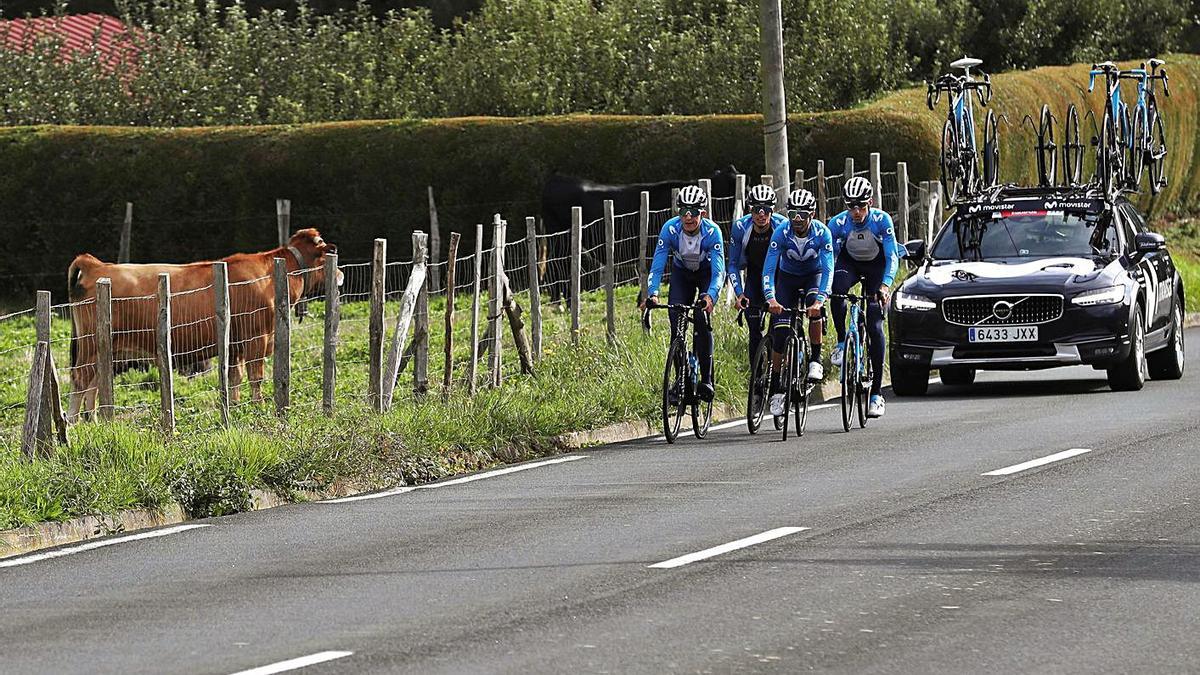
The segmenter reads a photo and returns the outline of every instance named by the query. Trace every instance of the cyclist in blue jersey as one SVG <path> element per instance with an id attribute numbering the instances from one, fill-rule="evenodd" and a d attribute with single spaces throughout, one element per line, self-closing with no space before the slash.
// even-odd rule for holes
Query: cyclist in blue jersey
<path id="1" fill-rule="evenodd" d="M 773 212 L 776 198 L 774 188 L 765 184 L 759 184 L 750 189 L 746 199 L 748 214 L 733 222 L 727 265 L 729 281 L 747 320 L 749 335 L 749 357 L 751 364 L 762 339 L 762 318 L 765 301 L 762 288 L 763 266 L 774 231 L 787 225 L 788 219 L 784 216 Z M 745 275 L 744 286 L 742 278 L 743 271 Z"/>
<path id="2" fill-rule="evenodd" d="M 699 186 L 685 186 L 676 198 L 680 215 L 667 221 L 661 230 L 647 283 L 647 299 L 639 303 L 641 308 L 658 303 L 658 293 L 669 255 L 672 259 L 671 276 L 669 287 L 669 304 L 694 304 L 699 294 L 705 305 L 705 311 L 710 314 L 725 278 L 725 267 L 722 232 L 715 223 L 704 216 L 707 206 L 707 196 Z M 708 322 L 695 322 L 693 338 L 696 353 L 702 364 L 698 393 L 703 400 L 712 401 L 714 394 L 713 383 L 713 342 L 711 326 Z M 669 312 L 673 335 L 682 332 L 686 314 L 673 309 Z"/>
<path id="3" fill-rule="evenodd" d="M 833 294 L 845 294 L 861 281 L 863 294 L 868 298 L 867 313 L 871 362 L 874 370 L 867 417 L 876 418 L 884 416 L 885 404 L 881 391 L 885 345 L 883 322 L 883 309 L 890 297 L 890 287 L 897 273 L 899 257 L 892 218 L 885 212 L 872 207 L 874 192 L 871 182 L 861 176 L 846 181 L 843 192 L 847 210 L 830 219 L 829 227 L 834 238 L 836 262 L 833 285 Z M 833 314 L 838 343 L 831 355 L 831 364 L 842 367 L 846 329 L 845 325 L 846 303 L 844 299 L 833 298 Z"/>
<path id="4" fill-rule="evenodd" d="M 814 217 L 817 201 L 809 190 L 797 189 L 788 196 L 788 225 L 774 232 L 764 266 L 762 284 L 769 311 L 776 315 L 772 320 L 772 327 L 788 320 L 781 315 L 784 309 L 795 308 L 803 298 L 810 319 L 809 332 L 811 358 L 807 375 L 809 380 L 820 381 L 824 375 L 821 359 L 821 346 L 823 327 L 823 305 L 830 292 L 834 268 L 834 252 L 833 239 L 828 228 Z M 777 417 L 784 415 L 784 394 L 779 392 L 782 355 L 788 338 L 787 331 L 773 330 L 772 378 L 770 406 L 771 414 Z"/>

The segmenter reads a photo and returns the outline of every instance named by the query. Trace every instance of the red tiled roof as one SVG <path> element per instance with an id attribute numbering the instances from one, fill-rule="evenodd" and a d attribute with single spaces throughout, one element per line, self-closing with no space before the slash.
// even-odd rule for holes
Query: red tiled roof
<path id="1" fill-rule="evenodd" d="M 128 27 L 120 20 L 104 14 L 83 14 L 54 17 L 43 17 L 0 21 L 0 43 L 5 49 L 28 50 L 39 39 L 47 37 L 60 37 L 63 41 L 61 56 L 68 59 L 77 52 L 89 52 L 94 49 L 104 56 L 107 64 L 114 65 L 124 59 L 130 59 L 138 53 L 136 45 L 128 38 L 139 31 Z"/>

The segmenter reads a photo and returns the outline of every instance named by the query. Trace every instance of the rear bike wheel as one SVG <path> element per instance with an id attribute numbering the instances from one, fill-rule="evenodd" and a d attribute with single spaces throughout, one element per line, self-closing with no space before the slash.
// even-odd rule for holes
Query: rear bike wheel
<path id="1" fill-rule="evenodd" d="M 795 379 L 795 374 L 798 356 L 797 350 L 798 342 L 797 337 L 793 335 L 788 338 L 781 370 L 781 378 L 785 396 L 784 405 L 784 414 L 782 418 L 782 424 L 783 440 L 786 441 L 788 437 L 788 415 L 794 399 Z"/>
<path id="2" fill-rule="evenodd" d="M 1142 180 L 1145 170 L 1146 158 L 1149 153 L 1150 141 L 1150 128 L 1145 108 L 1139 108 L 1134 116 L 1133 142 L 1128 151 L 1129 186 L 1134 189 L 1140 189 Z"/>
<path id="3" fill-rule="evenodd" d="M 808 347 L 802 340 L 798 340 L 798 353 L 801 354 L 800 366 L 797 370 L 797 400 L 793 403 L 795 427 L 797 436 L 803 437 L 804 433 L 808 411 L 808 396 L 810 389 L 810 384 L 808 380 L 808 372 L 810 357 Z"/>
<path id="4" fill-rule="evenodd" d="M 693 433 L 697 439 L 701 439 L 705 438 L 710 428 L 712 417 L 713 401 L 704 401 L 697 395 L 691 406 L 691 413 Z M 714 388 L 715 394 L 715 375 L 711 383 Z M 702 380 L 703 376 L 698 379 Z"/>
<path id="5" fill-rule="evenodd" d="M 686 363 L 686 348 L 682 339 L 672 340 L 668 353 L 664 370 L 661 409 L 664 435 L 668 443 L 675 443 L 686 408 L 686 378 L 690 377 Z"/>
<path id="6" fill-rule="evenodd" d="M 1041 111 L 1038 133 L 1037 162 L 1039 184 L 1043 186 L 1051 186 L 1055 184 L 1057 179 L 1057 147 L 1055 143 L 1055 130 L 1054 119 L 1048 104 L 1044 104 Z"/>
<path id="7" fill-rule="evenodd" d="M 989 110 L 985 122 L 983 152 L 983 188 L 993 187 L 999 183 L 999 159 L 998 124 L 994 110 Z"/>
<path id="8" fill-rule="evenodd" d="M 1120 184 L 1123 175 L 1122 158 L 1122 152 L 1119 145 L 1116 123 L 1111 113 L 1111 109 L 1106 107 L 1100 130 L 1100 136 L 1097 148 L 1097 177 L 1105 193 L 1110 193 L 1114 187 Z"/>
<path id="9" fill-rule="evenodd" d="M 770 394 L 770 355 L 769 340 L 764 338 L 755 354 L 752 364 L 748 385 L 747 402 L 747 427 L 750 434 L 755 434 L 759 430 L 768 405 Z"/>
<path id="10" fill-rule="evenodd" d="M 1083 146 L 1080 142 L 1079 130 L 1080 126 L 1076 105 L 1072 104 L 1068 107 L 1062 148 L 1063 162 L 1063 177 L 1065 185 L 1079 185 L 1082 181 L 1083 155 Z"/>
<path id="11" fill-rule="evenodd" d="M 857 335 L 852 333 L 847 335 L 844 347 L 842 365 L 840 370 L 841 390 L 841 414 L 844 431 L 849 432 L 851 428 L 851 421 L 855 399 L 855 385 L 857 378 Z"/>
<path id="12" fill-rule="evenodd" d="M 962 185 L 965 179 L 963 175 L 957 139 L 953 124 L 948 118 L 943 127 L 942 140 L 942 149 L 940 161 L 941 179 L 944 193 L 950 202 L 956 202 L 962 191 Z"/>
<path id="13" fill-rule="evenodd" d="M 1167 145 L 1162 117 L 1154 107 L 1152 117 L 1149 155 L 1150 153 L 1149 163 L 1152 194 L 1158 194 L 1167 183 L 1164 172 L 1165 158 L 1167 154 Z"/>
<path id="14" fill-rule="evenodd" d="M 866 329 L 865 322 L 860 322 L 860 338 L 861 342 L 857 349 L 859 361 L 858 375 L 855 392 L 858 423 L 860 428 L 865 428 L 867 421 L 867 410 L 869 402 L 869 395 L 872 383 L 873 366 L 870 357 L 870 336 Z"/>

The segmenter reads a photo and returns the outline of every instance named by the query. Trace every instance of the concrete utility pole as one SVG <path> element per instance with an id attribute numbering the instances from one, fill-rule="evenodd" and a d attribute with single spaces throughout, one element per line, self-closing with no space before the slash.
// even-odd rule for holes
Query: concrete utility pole
<path id="1" fill-rule="evenodd" d="M 761 0 L 761 75 L 763 96 L 765 156 L 767 172 L 774 175 L 776 188 L 784 198 L 784 204 L 789 190 L 790 172 L 789 167 L 784 86 L 782 30 L 781 0 Z"/>

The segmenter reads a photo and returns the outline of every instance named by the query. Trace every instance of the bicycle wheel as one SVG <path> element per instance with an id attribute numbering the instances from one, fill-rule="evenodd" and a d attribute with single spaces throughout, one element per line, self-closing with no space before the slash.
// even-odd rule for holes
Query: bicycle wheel
<path id="1" fill-rule="evenodd" d="M 1048 104 L 1044 104 L 1041 111 L 1038 133 L 1037 162 L 1039 185 L 1048 186 L 1054 185 L 1057 179 L 1057 147 L 1055 143 L 1055 136 L 1054 119 Z"/>
<path id="2" fill-rule="evenodd" d="M 1128 176 L 1129 185 L 1132 189 L 1140 190 L 1141 184 L 1145 169 L 1146 157 L 1149 153 L 1150 141 L 1150 131 L 1146 108 L 1139 108 L 1135 114 L 1133 132 L 1133 141 L 1128 150 L 1127 165 L 1129 169 Z"/>
<path id="3" fill-rule="evenodd" d="M 858 423 L 860 428 L 865 428 L 867 421 L 867 412 L 873 369 L 870 357 L 870 336 L 866 329 L 864 314 L 860 314 L 859 329 L 860 343 L 857 348 L 858 363 L 855 393 Z"/>
<path id="4" fill-rule="evenodd" d="M 807 344 L 803 340 L 799 340 L 799 351 L 803 356 L 801 360 L 801 366 L 798 371 L 798 398 L 794 404 L 795 408 L 794 413 L 797 436 L 803 437 L 804 433 L 809 406 L 808 401 L 811 386 L 808 380 L 808 372 L 810 356 Z"/>
<path id="5" fill-rule="evenodd" d="M 1062 150 L 1063 158 L 1063 180 L 1068 185 L 1079 185 L 1082 181 L 1083 157 L 1083 146 L 1080 141 L 1080 135 L 1079 131 L 1080 125 L 1076 106 L 1072 103 L 1067 110 Z"/>
<path id="6" fill-rule="evenodd" d="M 955 202 L 960 194 L 962 178 L 962 169 L 958 152 L 957 137 L 952 122 L 948 119 L 944 124 L 942 136 L 942 149 L 940 162 L 942 189 L 950 202 Z"/>
<path id="7" fill-rule="evenodd" d="M 749 434 L 755 434 L 759 429 L 768 406 L 770 379 L 770 355 L 769 340 L 764 338 L 755 354 L 752 364 L 748 385 L 746 418 Z"/>
<path id="8" fill-rule="evenodd" d="M 1149 163 L 1150 170 L 1151 190 L 1154 195 L 1160 192 L 1167 183 L 1164 171 L 1165 159 L 1167 152 L 1167 147 L 1163 122 L 1161 116 L 1156 109 L 1152 107 L 1152 126 L 1150 138 Z"/>
<path id="9" fill-rule="evenodd" d="M 1105 193 L 1110 193 L 1114 187 L 1120 182 L 1122 173 L 1121 162 L 1121 152 L 1118 145 L 1115 124 L 1110 109 L 1106 107 L 1100 130 L 1100 136 L 1097 148 L 1097 177 Z"/>
<path id="10" fill-rule="evenodd" d="M 663 390 L 661 407 L 664 435 L 668 443 L 675 443 L 685 411 L 685 379 L 690 376 L 686 364 L 686 349 L 683 340 L 677 339 L 672 341 L 667 356 L 663 379 Z"/>
<path id="11" fill-rule="evenodd" d="M 795 382 L 795 377 L 798 355 L 797 351 L 798 341 L 794 334 L 788 338 L 782 365 L 782 383 L 785 395 L 784 406 L 784 414 L 782 418 L 782 424 L 783 440 L 786 441 L 788 437 L 788 428 L 787 419 L 794 398 Z"/>
<path id="12" fill-rule="evenodd" d="M 704 401 L 697 396 L 695 401 L 691 404 L 691 412 L 693 433 L 697 439 L 701 439 L 705 438 L 711 425 L 713 404 L 713 401 Z M 715 391 L 715 373 L 712 382 Z"/>
<path id="13" fill-rule="evenodd" d="M 983 155 L 983 184 L 986 189 L 999 184 L 999 159 L 998 124 L 996 116 L 993 110 L 989 110 L 985 121 Z"/>
<path id="14" fill-rule="evenodd" d="M 857 378 L 857 336 L 853 332 L 847 335 L 844 348 L 842 365 L 840 370 L 841 390 L 841 408 L 843 428 L 845 432 L 850 432 L 854 404 L 856 399 L 855 394 L 855 386 Z"/>

